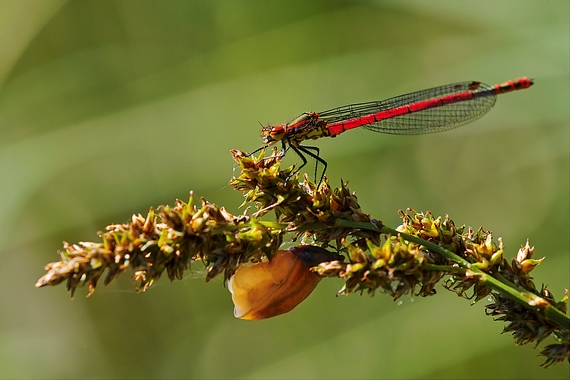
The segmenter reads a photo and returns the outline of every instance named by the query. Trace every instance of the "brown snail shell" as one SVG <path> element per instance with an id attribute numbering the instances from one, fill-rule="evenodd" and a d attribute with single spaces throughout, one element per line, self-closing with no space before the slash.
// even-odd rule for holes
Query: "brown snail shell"
<path id="1" fill-rule="evenodd" d="M 320 277 L 309 269 L 304 260 L 300 258 L 290 250 L 278 250 L 269 261 L 265 261 L 246 266 L 241 266 L 230 279 L 228 285 L 235 306 L 234 314 L 237 318 L 249 320 L 258 320 L 272 317 L 289 312 L 310 295 L 320 281 Z"/>

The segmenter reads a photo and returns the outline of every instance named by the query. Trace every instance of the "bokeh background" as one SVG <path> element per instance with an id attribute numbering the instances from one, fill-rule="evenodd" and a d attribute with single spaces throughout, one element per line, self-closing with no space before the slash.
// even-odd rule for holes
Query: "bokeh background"
<path id="1" fill-rule="evenodd" d="M 359 130 L 316 143 L 329 163 L 328 176 L 335 187 L 343 178 L 356 191 L 364 211 L 392 226 L 398 225 L 397 210 L 409 207 L 442 215 L 448 212 L 458 225 L 482 226 L 504 239 L 509 257 L 529 238 L 544 262 L 534 271 L 537 285 L 547 283 L 558 299 L 569 284 L 569 1 L 360 1 L 334 0 L 240 1 L 3 0 L 0 4 L 0 185 L 0 378 L 22 378 L 568 378 L 567 363 L 544 371 L 532 346 L 516 347 L 510 335 L 500 335 L 503 325 L 484 315 L 484 301 L 474 306 L 440 288 L 437 296 L 423 299 L 405 297 L 400 304 L 383 295 L 335 297 L 343 281 L 325 279 L 311 297 L 291 313 L 267 321 L 247 322 L 234 319 L 230 294 L 220 280 L 206 284 L 199 278 L 170 283 L 165 277 L 145 294 L 135 294 L 133 281 L 125 276 L 87 299 L 82 289 L 71 302 L 63 286 L 34 289 L 46 263 L 55 260 L 62 241 L 91 241 L 108 224 L 128 221 L 131 214 L 187 197 L 190 190 L 237 213 L 242 196 L 226 186 L 235 169 L 228 149 L 253 150 L 260 146 L 260 124 L 286 122 L 304 111 L 318 111 L 355 102 L 377 100 L 456 81 L 477 80 L 492 84 L 522 76 L 535 77 L 535 87 L 499 97 L 493 112 L 473 124 L 446 133 L 412 137 L 387 136 Z"/>

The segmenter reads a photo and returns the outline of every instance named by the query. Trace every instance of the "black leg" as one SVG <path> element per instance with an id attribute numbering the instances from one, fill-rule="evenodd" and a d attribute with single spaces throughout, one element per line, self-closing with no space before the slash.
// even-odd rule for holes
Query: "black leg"
<path id="1" fill-rule="evenodd" d="M 284 157 L 287 151 L 291 148 L 302 160 L 302 164 L 296 169 L 291 173 L 290 178 L 291 177 L 298 173 L 303 167 L 307 165 L 308 161 L 305 155 L 309 156 L 315 160 L 314 180 L 317 181 L 318 163 L 321 163 L 323 166 L 323 170 L 319 179 L 317 186 L 321 184 L 327 169 L 328 165 L 326 161 L 320 157 L 320 151 L 318 147 L 301 145 L 295 146 L 288 144 L 283 140 L 280 142 L 282 143 L 281 156 Z M 263 146 L 249 154 L 250 157 L 265 148 L 267 146 Z M 266 159 L 274 156 L 266 157 L 264 158 Z"/>
<path id="2" fill-rule="evenodd" d="M 250 156 L 250 157 L 261 151 L 261 150 L 265 148 L 265 146 L 261 146 L 261 147 L 252 152 L 247 155 Z"/>
<path id="3" fill-rule="evenodd" d="M 319 161 L 324 167 L 317 185 L 318 186 L 320 185 L 323 179 L 328 165 L 326 161 L 319 156 L 320 152 L 319 148 L 314 146 L 306 146 L 300 145 L 296 147 L 300 151 L 308 155 L 316 160 L 315 165 L 315 170 L 314 177 L 316 182 L 318 165 Z M 304 163 L 299 169 L 306 164 L 306 160 L 303 156 Z M 299 156 L 301 154 L 298 152 Z"/>
<path id="4" fill-rule="evenodd" d="M 290 146 L 290 145 L 288 146 L 285 142 L 284 140 L 281 141 L 282 145 L 282 149 L 281 154 L 282 152 L 282 157 L 284 157 L 286 153 Z"/>
<path id="5" fill-rule="evenodd" d="M 285 155 L 285 154 L 289 148 L 285 143 L 283 140 L 282 143 L 281 156 L 284 157 Z M 266 145 L 264 145 L 247 155 L 250 156 L 250 157 L 254 155 L 264 149 L 268 148 L 268 146 Z M 264 157 L 264 159 L 272 158 L 275 156 L 267 156 L 269 157 Z"/>
<path id="6" fill-rule="evenodd" d="M 296 174 L 307 164 L 307 160 L 305 156 L 303 154 L 300 146 L 296 147 L 292 145 L 290 145 L 290 146 L 295 153 L 301 158 L 303 162 L 291 175 L 291 177 Z"/>

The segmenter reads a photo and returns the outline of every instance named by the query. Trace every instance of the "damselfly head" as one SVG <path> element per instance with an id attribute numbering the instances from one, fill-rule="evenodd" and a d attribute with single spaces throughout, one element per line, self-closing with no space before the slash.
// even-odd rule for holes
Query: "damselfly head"
<path id="1" fill-rule="evenodd" d="M 286 131 L 285 125 L 279 125 L 275 126 L 265 126 L 262 128 L 261 135 L 263 139 L 264 144 L 268 144 L 269 145 L 281 140 L 285 137 Z"/>

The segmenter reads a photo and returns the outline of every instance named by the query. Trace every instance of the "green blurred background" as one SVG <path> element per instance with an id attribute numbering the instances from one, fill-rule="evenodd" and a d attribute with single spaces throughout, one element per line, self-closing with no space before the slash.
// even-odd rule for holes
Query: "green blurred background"
<path id="1" fill-rule="evenodd" d="M 82 289 L 71 302 L 63 286 L 37 290 L 33 286 L 46 262 L 55 261 L 62 242 L 91 241 L 106 224 L 128 221 L 131 214 L 188 197 L 189 190 L 236 213 L 242 197 L 226 186 L 235 169 L 228 149 L 253 150 L 260 146 L 259 123 L 284 123 L 304 111 L 318 111 L 355 102 L 377 100 L 455 81 L 478 80 L 491 84 L 522 76 L 535 77 L 535 87 L 499 97 L 494 110 L 480 121 L 447 133 L 412 137 L 387 136 L 359 130 L 316 143 L 329 163 L 328 176 L 336 187 L 344 178 L 357 193 L 364 211 L 392 226 L 398 225 L 397 211 L 407 207 L 451 216 L 459 225 L 483 226 L 504 239 L 508 256 L 514 256 L 528 236 L 544 263 L 534 271 L 537 285 L 547 282 L 558 299 L 569 284 L 569 1 L 357 1 L 339 0 L 237 1 L 121 1 L 3 0 L 0 4 L 0 216 L 2 260 L 0 280 L 0 378 L 126 378 L 139 377 L 234 378 L 565 378 L 569 372 L 567 363 L 544 371 L 532 346 L 516 347 L 510 335 L 500 335 L 503 325 L 484 315 L 484 301 L 474 306 L 440 288 L 438 295 L 427 299 L 405 297 L 400 305 L 384 295 L 335 297 L 342 280 L 324 280 L 312 296 L 291 313 L 267 321 L 247 322 L 234 319 L 230 294 L 220 281 L 187 280 L 170 283 L 165 277 L 145 294 L 135 294 L 133 281 L 125 276 L 87 299 Z"/>

